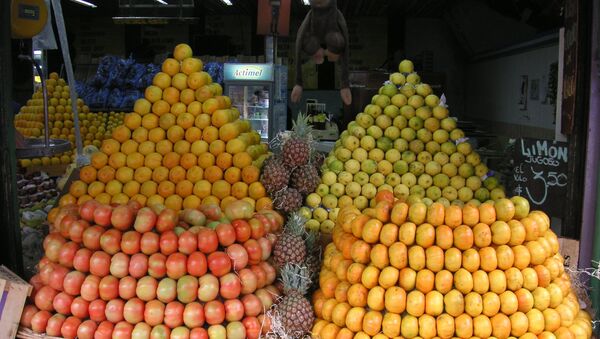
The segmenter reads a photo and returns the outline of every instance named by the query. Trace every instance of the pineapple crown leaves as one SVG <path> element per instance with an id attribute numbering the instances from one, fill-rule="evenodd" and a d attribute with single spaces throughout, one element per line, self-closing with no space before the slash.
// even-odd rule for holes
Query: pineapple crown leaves
<path id="1" fill-rule="evenodd" d="M 320 232 L 316 231 L 308 231 L 305 239 L 306 249 L 307 247 L 307 252 L 320 257 L 321 247 L 321 241 Z"/>
<path id="2" fill-rule="evenodd" d="M 299 112 L 295 121 L 292 122 L 292 132 L 293 136 L 304 139 L 312 140 L 312 127 L 309 123 L 308 115 L 306 115 L 301 112 Z"/>
<path id="3" fill-rule="evenodd" d="M 310 270 L 306 266 L 295 264 L 288 263 L 281 269 L 280 276 L 280 281 L 282 282 L 284 295 L 287 295 L 293 292 L 296 292 L 302 295 L 306 295 L 312 283 L 311 279 Z"/>
<path id="4" fill-rule="evenodd" d="M 300 213 L 296 211 L 291 214 L 289 219 L 284 228 L 284 232 L 294 235 L 300 236 L 304 239 L 307 235 L 305 226 L 307 219 L 303 217 Z"/>

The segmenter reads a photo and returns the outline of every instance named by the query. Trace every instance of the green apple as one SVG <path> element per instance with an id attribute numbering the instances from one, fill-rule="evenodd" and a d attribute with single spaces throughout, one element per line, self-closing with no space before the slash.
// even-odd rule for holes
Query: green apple
<path id="1" fill-rule="evenodd" d="M 440 174 L 436 174 L 433 178 L 433 185 L 438 187 L 442 189 L 449 185 L 450 181 L 449 177 L 446 175 L 442 173 L 438 173 Z"/>
<path id="2" fill-rule="evenodd" d="M 420 76 L 416 73 L 415 74 L 414 72 L 407 75 L 406 78 L 407 83 L 414 85 L 415 85 L 421 82 Z"/>
<path id="3" fill-rule="evenodd" d="M 409 190 L 408 186 L 407 186 L 403 184 L 399 184 L 395 186 L 393 192 L 395 197 L 401 201 L 406 201 L 406 200 L 410 194 L 410 190 Z"/>
<path id="4" fill-rule="evenodd" d="M 361 167 L 360 162 L 354 159 L 349 159 L 346 163 L 345 161 L 344 167 L 345 171 L 349 172 L 349 173 L 353 174 L 357 173 L 360 169 Z M 340 179 L 338 174 L 338 176 L 338 182 Z"/>
<path id="5" fill-rule="evenodd" d="M 500 199 L 505 198 L 505 193 L 503 189 L 499 187 L 495 187 L 497 188 L 492 189 L 490 193 L 490 199 L 496 201 Z"/>
<path id="6" fill-rule="evenodd" d="M 476 176 L 471 176 L 466 179 L 466 186 L 474 192 L 480 188 L 482 184 L 480 178 Z"/>
<path id="7" fill-rule="evenodd" d="M 346 194 L 349 196 L 353 198 L 355 198 L 360 195 L 361 191 L 361 186 L 359 183 L 355 182 L 350 182 L 345 188 Z"/>
<path id="8" fill-rule="evenodd" d="M 459 166 L 458 171 L 459 175 L 463 177 L 464 178 L 468 178 L 474 175 L 474 170 L 473 166 L 467 163 L 464 163 Z"/>
<path id="9" fill-rule="evenodd" d="M 370 116 L 374 118 L 375 118 L 382 114 L 382 107 L 381 107 L 378 105 L 374 104 L 370 104 L 366 106 L 364 112 Z M 386 96 L 381 96 L 384 97 Z"/>
<path id="10" fill-rule="evenodd" d="M 424 122 L 424 128 L 425 128 L 432 133 L 440 129 L 440 124 L 438 119 L 434 117 L 428 117 Z"/>
<path id="11" fill-rule="evenodd" d="M 365 129 L 373 125 L 374 121 L 374 118 L 368 114 L 364 113 L 359 113 L 356 118 L 356 123 L 357 121 L 358 125 Z"/>
<path id="12" fill-rule="evenodd" d="M 380 127 L 376 125 L 373 125 L 368 128 L 367 129 L 367 135 L 372 137 L 375 139 L 377 139 L 383 136 L 383 131 Z"/>
<path id="13" fill-rule="evenodd" d="M 398 68 L 400 73 L 412 73 L 414 70 L 414 65 L 412 61 L 405 59 L 399 63 L 399 64 Z"/>
<path id="14" fill-rule="evenodd" d="M 442 196 L 448 200 L 448 201 L 452 201 L 456 199 L 458 195 L 458 194 L 457 190 L 454 187 L 450 186 L 446 186 L 442 191 Z"/>
<path id="15" fill-rule="evenodd" d="M 432 109 L 427 106 L 422 106 L 418 108 L 417 108 L 415 112 L 416 116 L 420 118 L 424 121 L 432 116 Z"/>
<path id="16" fill-rule="evenodd" d="M 450 138 L 452 141 L 456 141 L 465 137 L 464 131 L 458 128 L 456 128 L 451 131 L 450 132 Z"/>
<path id="17" fill-rule="evenodd" d="M 401 138 L 394 140 L 394 149 L 398 150 L 399 152 L 403 152 L 407 150 L 408 148 L 408 141 L 402 138 Z M 413 132 L 414 134 L 414 131 Z"/>
<path id="18" fill-rule="evenodd" d="M 447 141 L 441 144 L 441 151 L 447 154 L 447 155 L 451 155 L 456 152 L 456 145 L 450 141 Z"/>
<path id="19" fill-rule="evenodd" d="M 367 173 L 368 174 L 372 174 L 376 172 L 377 170 L 377 162 L 371 159 L 368 159 L 361 163 L 361 170 Z"/>
<path id="20" fill-rule="evenodd" d="M 408 98 L 412 96 L 416 93 L 416 91 L 413 84 L 407 83 L 401 87 L 400 88 L 400 92 Z"/>
<path id="21" fill-rule="evenodd" d="M 448 163 L 449 161 L 449 157 L 446 153 L 442 152 L 435 153 L 433 160 L 442 166 Z"/>
<path id="22" fill-rule="evenodd" d="M 407 98 L 404 94 L 400 93 L 398 93 L 391 98 L 391 103 L 395 106 L 399 108 L 407 104 Z"/>
<path id="23" fill-rule="evenodd" d="M 442 166 L 442 173 L 446 174 L 448 177 L 452 177 L 456 176 L 458 171 L 457 167 L 453 164 L 452 163 L 448 163 Z"/>
<path id="24" fill-rule="evenodd" d="M 303 218 L 307 220 L 311 219 L 312 217 L 312 213 L 311 209 L 305 206 L 302 206 L 298 211 L 299 215 Z M 308 201 L 308 196 L 307 199 Z"/>
<path id="25" fill-rule="evenodd" d="M 402 175 L 402 184 L 406 185 L 409 188 L 415 185 L 417 181 L 417 177 L 412 173 L 409 172 Z"/>
<path id="26" fill-rule="evenodd" d="M 385 153 L 382 149 L 378 148 L 373 148 L 375 149 L 370 150 L 368 154 L 368 159 L 378 162 L 384 159 L 385 155 Z"/>
<path id="27" fill-rule="evenodd" d="M 305 227 L 309 230 L 315 232 L 319 232 L 321 223 L 315 219 L 311 219 L 306 222 Z"/>
<path id="28" fill-rule="evenodd" d="M 344 194 L 345 190 L 345 186 L 343 184 L 339 183 L 335 183 L 329 187 L 329 192 L 339 198 L 340 197 Z"/>
<path id="29" fill-rule="evenodd" d="M 450 157 L 450 162 L 456 166 L 457 168 L 462 165 L 465 161 L 465 157 L 461 153 L 455 152 Z"/>
<path id="30" fill-rule="evenodd" d="M 433 180 L 431 176 L 425 173 L 424 173 L 418 177 L 418 185 L 419 185 L 424 188 L 428 188 L 433 184 Z"/>
<path id="31" fill-rule="evenodd" d="M 343 171 L 338 174 L 338 182 L 344 185 L 348 185 L 349 183 L 353 181 L 353 174 L 347 171 Z"/>
<path id="32" fill-rule="evenodd" d="M 450 132 L 456 129 L 457 123 L 455 119 L 451 117 L 448 117 L 441 120 L 440 125 L 442 128 L 448 132 Z"/>
<path id="33" fill-rule="evenodd" d="M 432 133 L 428 130 L 426 128 L 422 128 L 417 131 L 417 138 L 424 143 L 426 143 L 432 140 Z"/>
<path id="34" fill-rule="evenodd" d="M 351 158 L 352 154 L 351 150 L 348 149 L 344 147 L 342 147 L 335 150 L 335 155 L 337 159 L 343 162 L 345 162 Z"/>
<path id="35" fill-rule="evenodd" d="M 409 169 L 410 173 L 412 173 L 417 177 L 424 173 L 424 164 L 423 164 L 419 162 L 413 162 L 409 164 Z"/>
<path id="36" fill-rule="evenodd" d="M 416 160 L 416 156 L 414 152 L 410 150 L 408 150 L 403 152 L 402 153 L 402 160 L 406 162 L 407 163 L 411 163 L 415 161 Z"/>
<path id="37" fill-rule="evenodd" d="M 472 153 L 472 145 L 467 142 L 462 142 L 457 145 L 457 151 L 466 156 L 467 156 Z"/>
<path id="38" fill-rule="evenodd" d="M 393 141 L 389 138 L 385 136 L 383 136 L 377 139 L 377 148 L 385 152 L 393 148 Z"/>
<path id="39" fill-rule="evenodd" d="M 368 183 L 362 186 L 361 195 L 367 198 L 367 199 L 371 199 L 374 198 L 377 192 L 377 189 L 374 184 Z"/>
<path id="40" fill-rule="evenodd" d="M 432 176 L 434 176 L 441 172 L 441 168 L 442 166 L 438 163 L 432 160 L 426 163 L 425 170 L 426 173 Z"/>
<path id="41" fill-rule="evenodd" d="M 425 165 L 426 164 L 432 161 L 432 154 L 426 151 L 421 151 L 417 156 L 417 161 Z"/>
<path id="42" fill-rule="evenodd" d="M 321 222 L 319 230 L 322 233 L 327 234 L 331 234 L 335 225 L 334 221 L 328 219 Z"/>
<path id="43" fill-rule="evenodd" d="M 382 86 L 381 94 L 386 96 L 390 98 L 394 96 L 394 95 L 398 93 L 397 85 L 393 83 L 389 84 L 385 84 L 384 86 Z"/>
<path id="44" fill-rule="evenodd" d="M 443 144 L 449 140 L 449 133 L 446 131 L 442 129 L 438 129 L 434 131 L 432 137 L 434 141 L 441 145 L 442 144 Z"/>
<path id="45" fill-rule="evenodd" d="M 435 202 L 441 203 L 446 208 L 450 206 L 450 201 L 447 199 L 443 197 L 440 198 L 436 200 L 438 201 Z"/>
<path id="46" fill-rule="evenodd" d="M 415 140 L 416 136 L 416 131 L 409 127 L 406 127 L 402 129 L 400 133 L 401 138 L 408 142 Z"/>
<path id="47" fill-rule="evenodd" d="M 385 155 L 385 159 L 391 163 L 395 163 L 397 161 L 401 159 L 401 154 L 397 149 L 393 148 L 386 151 Z"/>
<path id="48" fill-rule="evenodd" d="M 400 108 L 400 114 L 406 118 L 406 119 L 410 119 L 415 116 L 415 109 L 411 106 L 407 104 L 401 107 Z"/>
<path id="49" fill-rule="evenodd" d="M 327 171 L 322 174 L 322 181 L 324 185 L 330 186 L 335 183 L 337 182 L 337 176 L 334 172 L 330 171 Z"/>
<path id="50" fill-rule="evenodd" d="M 385 107 L 383 112 L 384 114 L 392 119 L 393 119 L 398 116 L 399 116 L 400 112 L 399 107 L 398 107 L 392 103 L 392 104 Z"/>
<path id="51" fill-rule="evenodd" d="M 415 139 L 416 140 L 412 140 L 409 144 L 409 149 L 413 152 L 417 154 L 423 151 L 425 147 L 424 144 L 421 140 Z"/>
<path id="52" fill-rule="evenodd" d="M 352 156 L 353 159 L 361 162 L 368 158 L 368 153 L 365 149 L 361 148 L 358 148 L 353 151 Z"/>
<path id="53" fill-rule="evenodd" d="M 431 186 L 427 188 L 426 192 L 426 196 L 431 199 L 431 200 L 436 201 L 441 198 L 442 194 L 442 192 L 440 188 L 436 186 Z"/>
<path id="54" fill-rule="evenodd" d="M 325 196 L 325 195 L 329 194 L 330 188 L 330 186 L 323 184 L 319 184 L 315 192 L 321 197 Z M 315 206 L 310 206 L 313 207 Z"/>
<path id="55" fill-rule="evenodd" d="M 314 209 L 313 214 L 313 218 L 319 222 L 323 222 L 323 221 L 328 219 L 328 213 L 325 209 L 321 207 L 318 207 Z"/>
<path id="56" fill-rule="evenodd" d="M 402 175 L 408 172 L 408 164 L 406 161 L 402 160 L 399 160 L 394 163 L 393 168 L 394 172 L 400 175 Z"/>
<path id="57" fill-rule="evenodd" d="M 361 196 L 356 197 L 353 202 L 354 206 L 360 210 L 362 210 L 368 207 L 369 201 L 367 198 L 361 195 Z"/>
<path id="58" fill-rule="evenodd" d="M 435 117 L 440 120 L 442 120 L 448 117 L 449 115 L 449 111 L 446 107 L 438 105 L 434 107 L 433 106 L 432 112 L 434 117 Z"/>
<path id="59" fill-rule="evenodd" d="M 430 94 L 425 97 L 425 104 L 430 107 L 433 108 L 437 107 L 439 104 L 440 100 L 438 96 L 434 94 Z M 417 91 L 418 93 L 418 88 Z"/>
<path id="60" fill-rule="evenodd" d="M 395 72 L 390 75 L 390 80 L 394 85 L 399 86 L 404 85 L 406 81 L 406 80 L 405 76 L 401 73 L 399 72 Z"/>
<path id="61" fill-rule="evenodd" d="M 474 192 L 474 194 L 475 198 L 481 202 L 483 202 L 489 199 L 490 195 L 490 194 L 487 188 L 481 187 L 481 188 Z"/>
<path id="62" fill-rule="evenodd" d="M 327 209 L 331 209 L 337 207 L 338 198 L 335 195 L 331 194 L 326 194 L 322 199 L 322 205 Z"/>
<path id="63" fill-rule="evenodd" d="M 393 126 L 401 130 L 407 126 L 408 121 L 404 116 L 400 115 L 396 117 L 395 117 L 393 121 Z"/>
<path id="64" fill-rule="evenodd" d="M 529 215 L 530 207 L 528 200 L 520 196 L 514 196 L 509 199 L 513 202 L 513 203 L 515 207 L 515 213 L 514 217 L 519 220 Z"/>
<path id="65" fill-rule="evenodd" d="M 369 174 L 366 173 L 362 171 L 360 171 L 354 175 L 354 182 L 357 183 L 362 186 L 363 185 L 369 182 L 370 177 Z"/>
<path id="66" fill-rule="evenodd" d="M 385 176 L 393 172 L 393 167 L 392 163 L 384 159 L 383 159 L 378 162 L 378 167 L 377 169 L 378 173 L 379 173 Z"/>
<path id="67" fill-rule="evenodd" d="M 371 136 L 369 135 L 367 135 L 360 139 L 360 143 L 361 147 L 368 151 L 376 147 L 376 143 L 375 139 Z"/>
<path id="68" fill-rule="evenodd" d="M 387 175 L 385 179 L 385 183 L 393 187 L 394 187 L 397 185 L 401 184 L 401 177 L 399 174 L 395 173 L 391 173 Z"/>
<path id="69" fill-rule="evenodd" d="M 450 178 L 450 186 L 457 190 L 465 186 L 466 181 L 463 177 L 459 176 L 454 176 Z"/>
<path id="70" fill-rule="evenodd" d="M 464 202 L 467 202 L 473 198 L 473 192 L 470 188 L 465 186 L 465 187 L 460 188 L 458 191 L 458 199 Z"/>
<path id="71" fill-rule="evenodd" d="M 380 115 L 375 119 L 375 123 L 381 130 L 385 130 L 387 128 L 392 125 L 393 119 L 386 115 Z"/>
<path id="72" fill-rule="evenodd" d="M 424 101 L 423 97 L 417 94 L 413 95 L 408 98 L 408 105 L 409 105 L 416 109 L 424 105 Z"/>
<path id="73" fill-rule="evenodd" d="M 344 169 L 344 163 L 336 159 L 329 165 L 329 169 L 336 173 L 336 174 L 340 172 Z"/>
<path id="74" fill-rule="evenodd" d="M 320 195 L 316 193 L 311 193 L 307 196 L 306 201 L 307 205 L 310 207 L 315 208 L 319 206 L 321 202 L 321 198 L 322 199 Z"/>
<path id="75" fill-rule="evenodd" d="M 380 113 L 381 115 L 382 109 L 391 104 L 391 97 L 387 95 L 379 95 L 376 99 L 374 104 L 380 107 L 381 110 L 378 112 L 381 112 L 377 115 L 378 117 Z M 392 85 L 393 88 L 397 91 L 396 87 Z"/>
<path id="76" fill-rule="evenodd" d="M 370 177 L 370 178 L 369 182 L 375 186 L 378 187 L 384 184 L 385 182 L 385 177 L 382 173 L 376 172 L 378 173 L 373 173 Z"/>
<path id="77" fill-rule="evenodd" d="M 426 194 L 424 188 L 418 185 L 417 185 L 410 187 L 410 195 L 412 196 L 416 196 L 422 199 L 423 198 L 424 198 Z"/>
<path id="78" fill-rule="evenodd" d="M 415 116 L 415 117 L 410 118 L 408 122 L 408 126 L 414 130 L 417 131 L 422 128 L 423 128 L 424 120 L 419 117 Z"/>

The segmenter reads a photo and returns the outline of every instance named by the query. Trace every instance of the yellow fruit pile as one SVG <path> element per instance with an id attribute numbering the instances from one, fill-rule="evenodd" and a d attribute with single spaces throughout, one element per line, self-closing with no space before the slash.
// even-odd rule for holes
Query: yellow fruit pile
<path id="1" fill-rule="evenodd" d="M 383 190 L 393 191 L 395 197 L 403 201 L 422 201 L 428 205 L 436 201 L 447 206 L 451 204 L 462 205 L 470 200 L 477 203 L 504 197 L 504 190 L 499 184 L 497 179 L 474 150 L 462 130 L 457 127 L 457 120 L 449 116 L 449 110 L 443 101 L 433 93 L 429 85 L 421 82 L 418 74 L 414 72 L 412 61 L 404 60 L 399 64 L 399 72 L 390 75 L 390 80 L 381 87 L 378 93 L 342 134 L 325 161 L 322 171 L 321 183 L 313 194 L 307 195 L 306 206 L 300 211 L 309 221 L 306 227 L 326 233 L 330 233 L 334 225 L 339 208 L 352 205 L 361 210 L 374 204 L 376 194 Z"/>
<path id="2" fill-rule="evenodd" d="M 115 128 L 111 138 L 103 141 L 101 151 L 92 155 L 90 165 L 81 169 L 80 179 L 72 184 L 63 202 L 82 202 L 93 198 L 103 203 L 124 203 L 133 199 L 144 205 L 163 204 L 172 209 L 197 208 L 201 203 L 223 205 L 238 199 L 248 200 L 257 209 L 271 207 L 271 200 L 266 196 L 264 187 L 259 181 L 260 168 L 268 150 L 267 144 L 260 144 L 260 135 L 252 130 L 248 121 L 240 120 L 238 111 L 227 96 L 223 96 L 221 85 L 212 82 L 210 75 L 203 71 L 202 60 L 192 57 L 192 50 L 188 45 L 180 44 L 174 49 L 174 58 L 169 58 L 164 61 L 161 72 L 157 73 L 152 84 L 145 91 L 145 97 L 136 101 L 133 112 L 125 115 L 124 124 Z"/>
<path id="3" fill-rule="evenodd" d="M 75 144 L 75 130 L 69 88 L 64 79 L 60 78 L 57 73 L 50 73 L 49 78 L 46 82 L 48 93 L 48 113 L 50 138 L 69 140 L 74 148 Z M 77 100 L 78 112 L 80 123 L 80 131 L 84 146 L 93 145 L 100 147 L 102 141 L 106 138 L 110 138 L 113 127 L 122 124 L 124 113 L 109 112 L 91 113 L 81 98 Z M 40 88 L 33 94 L 31 99 L 27 101 L 26 105 L 21 107 L 20 111 L 15 117 L 14 122 L 16 130 L 26 137 L 36 138 L 44 136 L 44 114 L 42 89 Z M 23 167 L 68 164 L 74 160 L 74 152 L 70 151 L 56 156 L 21 160 L 19 164 Z"/>
<path id="4" fill-rule="evenodd" d="M 319 279 L 320 289 L 314 295 L 314 307 L 317 319 L 312 332 L 322 338 L 389 338 L 401 336 L 405 338 L 452 338 L 492 338 L 590 338 L 592 333 L 590 317 L 580 306 L 563 265 L 564 260 L 559 251 L 558 238 L 550 228 L 548 216 L 540 211 L 529 211 L 529 205 L 524 198 L 500 199 L 493 203 L 486 202 L 478 206 L 468 203 L 461 207 L 454 205 L 446 207 L 439 202 L 428 206 L 420 202 L 410 204 L 385 198 L 362 212 L 352 206 L 340 210 L 333 233 L 333 242 L 327 246 Z"/>

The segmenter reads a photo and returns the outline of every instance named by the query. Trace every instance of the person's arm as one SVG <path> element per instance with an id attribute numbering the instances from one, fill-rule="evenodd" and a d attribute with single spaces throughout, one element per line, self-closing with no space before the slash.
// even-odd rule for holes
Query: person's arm
<path id="1" fill-rule="evenodd" d="M 296 41 L 295 60 L 296 58 L 296 85 L 303 87 L 302 64 L 303 66 L 302 57 L 302 52 L 304 37 L 308 28 L 311 16 L 311 12 L 309 12 L 303 21 L 301 25 L 298 30 Z"/>

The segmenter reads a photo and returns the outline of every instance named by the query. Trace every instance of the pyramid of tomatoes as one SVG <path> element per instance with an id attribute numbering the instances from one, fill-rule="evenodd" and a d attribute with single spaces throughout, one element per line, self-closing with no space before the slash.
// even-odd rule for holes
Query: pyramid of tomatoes
<path id="1" fill-rule="evenodd" d="M 22 314 L 21 325 L 38 333 L 66 338 L 226 338 L 256 338 L 269 331 L 269 321 L 264 315 L 280 292 L 275 286 L 276 270 L 268 263 L 274 238 L 273 233 L 281 227 L 284 218 L 272 211 L 254 212 L 253 204 L 242 200 L 232 202 L 223 210 L 217 205 L 202 205 L 197 209 L 188 209 L 178 212 L 160 205 L 141 208 L 139 203 L 132 201 L 125 205 L 106 205 L 90 200 L 80 206 L 66 205 L 50 216 L 51 229 L 43 244 L 45 255 L 39 264 L 39 273 L 31 279 L 34 290 Z"/>

